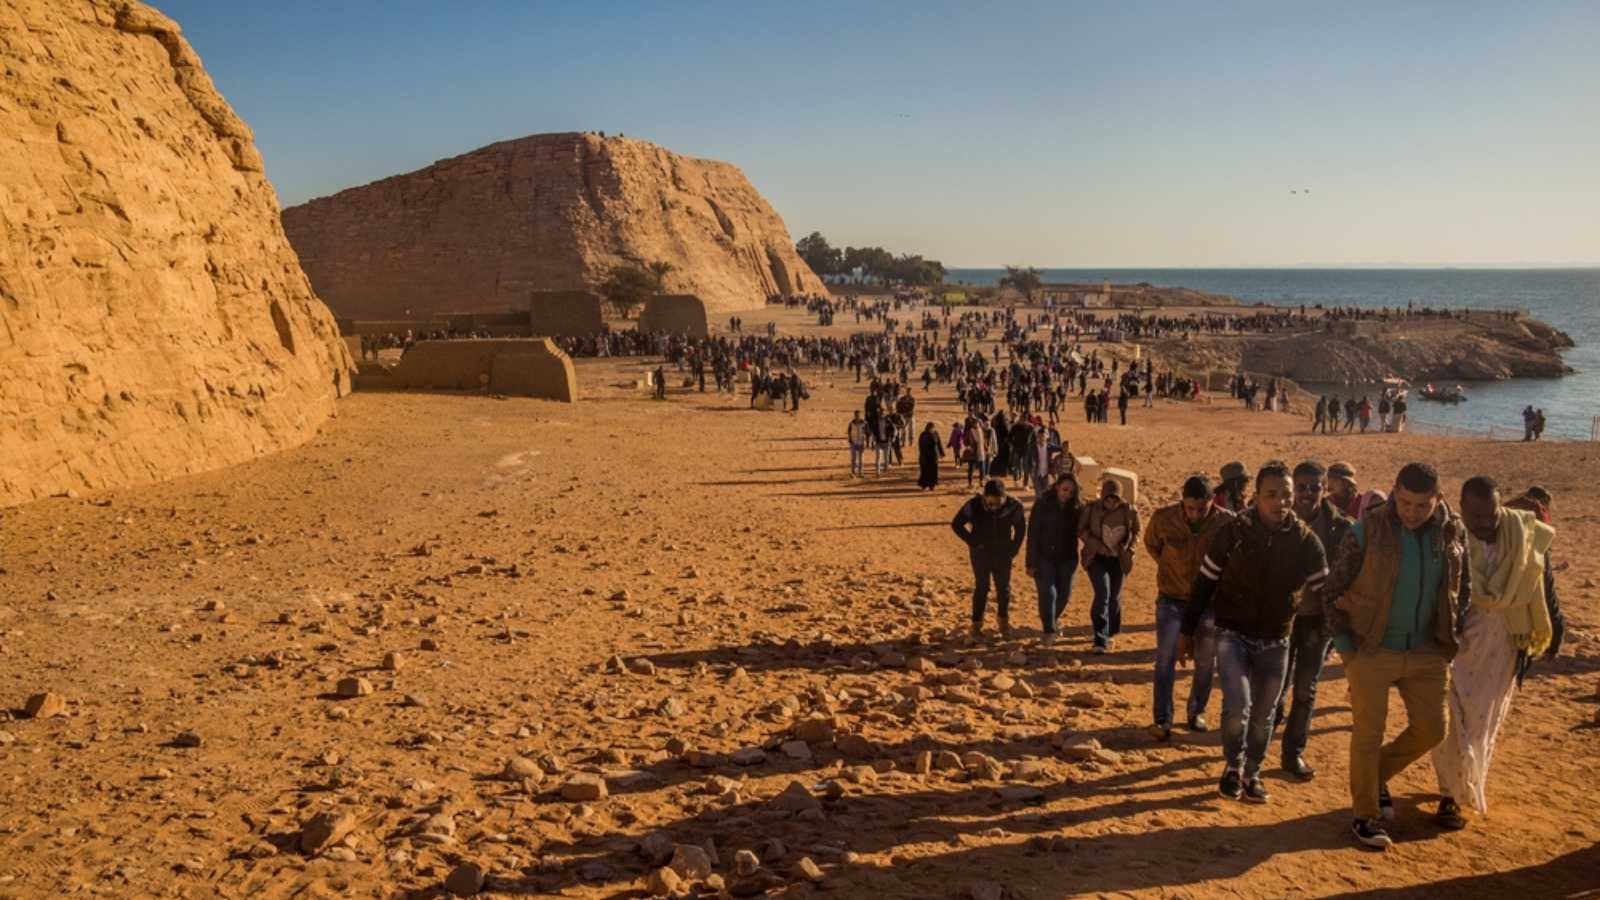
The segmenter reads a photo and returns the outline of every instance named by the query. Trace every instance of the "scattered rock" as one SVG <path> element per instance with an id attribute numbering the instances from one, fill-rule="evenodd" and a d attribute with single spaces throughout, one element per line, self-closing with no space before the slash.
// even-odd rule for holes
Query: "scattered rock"
<path id="1" fill-rule="evenodd" d="M 646 888 L 650 895 L 657 896 L 675 897 L 684 891 L 684 886 L 680 877 L 672 868 L 662 867 L 654 870 L 647 879 Z"/>
<path id="2" fill-rule="evenodd" d="M 644 658 L 637 658 L 627 662 L 627 669 L 635 674 L 646 676 L 652 676 L 656 674 L 657 669 L 654 663 L 650 659 Z"/>
<path id="3" fill-rule="evenodd" d="M 501 775 L 502 780 L 513 781 L 522 781 L 526 779 L 532 779 L 536 782 L 543 781 L 545 774 L 544 770 L 531 760 L 521 756 L 512 756 L 506 763 Z"/>
<path id="4" fill-rule="evenodd" d="M 1068 704 L 1075 707 L 1087 709 L 1098 709 L 1106 706 L 1106 700 L 1096 692 L 1084 690 L 1074 693 L 1065 699 Z"/>
<path id="5" fill-rule="evenodd" d="M 775 808 L 788 812 L 797 814 L 812 810 L 821 811 L 821 802 L 814 797 L 805 786 L 795 780 L 781 793 L 773 799 L 772 804 Z"/>
<path id="6" fill-rule="evenodd" d="M 463 863 L 452 870 L 446 878 L 444 884 L 445 890 L 455 896 L 473 896 L 479 893 L 484 887 L 486 880 L 486 874 L 480 866 L 474 863 Z"/>
<path id="7" fill-rule="evenodd" d="M 661 715 L 667 718 L 677 718 L 685 714 L 687 710 L 683 702 L 676 697 L 668 697 L 659 704 L 656 711 Z"/>
<path id="8" fill-rule="evenodd" d="M 666 864 L 673 854 L 675 849 L 673 841 L 664 832 L 654 832 L 641 841 L 639 848 L 640 855 L 653 866 L 660 866 Z"/>
<path id="9" fill-rule="evenodd" d="M 336 692 L 341 698 L 355 698 L 372 694 L 374 689 L 370 681 L 364 678 L 352 676 L 340 680 L 337 685 Z"/>
<path id="10" fill-rule="evenodd" d="M 64 698 L 52 692 L 45 692 L 30 696 L 26 702 L 24 709 L 25 717 L 36 719 L 46 719 L 64 715 L 66 711 L 66 702 Z"/>
<path id="11" fill-rule="evenodd" d="M 355 829 L 358 821 L 354 813 L 347 811 L 325 811 L 315 815 L 302 826 L 299 838 L 300 850 L 309 855 L 314 855 L 326 848 L 342 840 Z"/>
<path id="12" fill-rule="evenodd" d="M 381 667 L 384 671 L 397 672 L 401 671 L 405 663 L 404 657 L 397 652 L 391 651 L 386 653 L 382 660 Z"/>
<path id="13" fill-rule="evenodd" d="M 175 736 L 171 742 L 173 747 L 188 748 L 199 748 L 202 744 L 202 739 L 200 735 L 193 731 L 184 731 Z"/>
<path id="14" fill-rule="evenodd" d="M 970 886 L 969 891 L 972 900 L 1003 900 L 1005 890 L 998 884 L 990 882 L 977 882 Z"/>
<path id="15" fill-rule="evenodd" d="M 795 872 L 801 877 L 814 883 L 820 883 L 824 878 L 824 873 L 816 863 L 809 857 L 801 857 L 795 864 Z"/>
<path id="16" fill-rule="evenodd" d="M 700 847 L 684 844 L 675 845 L 673 856 L 667 866 L 681 878 L 691 882 L 703 880 L 712 873 L 712 863 L 706 851 Z"/>
<path id="17" fill-rule="evenodd" d="M 570 802 L 585 802 L 603 799 L 609 795 L 604 778 L 592 774 L 580 773 L 569 778 L 560 788 L 560 797 Z"/>
<path id="18" fill-rule="evenodd" d="M 735 854 L 734 861 L 734 871 L 739 878 L 747 877 L 755 873 L 761 867 L 761 860 L 752 850 L 742 849 Z"/>

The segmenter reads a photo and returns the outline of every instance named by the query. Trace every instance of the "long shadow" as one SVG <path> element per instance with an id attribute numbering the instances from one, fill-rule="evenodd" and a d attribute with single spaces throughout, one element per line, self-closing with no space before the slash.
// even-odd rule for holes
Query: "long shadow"
<path id="1" fill-rule="evenodd" d="M 1368 898 L 1372 900 L 1437 900 L 1441 898 L 1540 897 L 1590 898 L 1600 897 L 1600 844 L 1594 844 L 1545 862 L 1507 871 L 1464 876 L 1401 888 L 1372 889 L 1329 896 Z"/>
<path id="2" fill-rule="evenodd" d="M 937 521 L 925 522 L 880 523 L 848 525 L 814 529 L 818 532 L 833 532 L 848 531 L 930 527 L 937 528 L 949 528 L 949 520 L 935 520 Z"/>

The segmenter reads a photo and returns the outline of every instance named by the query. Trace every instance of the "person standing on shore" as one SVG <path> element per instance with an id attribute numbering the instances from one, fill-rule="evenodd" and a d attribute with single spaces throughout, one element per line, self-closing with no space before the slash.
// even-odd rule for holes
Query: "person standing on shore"
<path id="1" fill-rule="evenodd" d="M 1124 577 L 1132 570 L 1133 550 L 1139 536 L 1140 524 L 1136 511 L 1120 496 L 1121 484 L 1112 478 L 1102 482 L 1100 499 L 1090 504 L 1083 514 L 1080 527 L 1083 561 L 1094 592 L 1091 614 L 1094 634 L 1094 653 L 1107 653 L 1121 629 L 1121 593 Z"/>
<path id="2" fill-rule="evenodd" d="M 1325 395 L 1321 395 L 1315 407 L 1313 427 L 1313 433 L 1325 433 L 1328 407 L 1328 397 Z"/>
<path id="3" fill-rule="evenodd" d="M 1393 431 L 1397 433 L 1403 433 L 1407 418 L 1407 411 L 1408 407 L 1405 395 L 1402 392 L 1395 400 L 1393 406 Z"/>
<path id="4" fill-rule="evenodd" d="M 856 411 L 847 427 L 847 438 L 850 454 L 850 477 L 858 478 L 863 476 L 863 459 L 868 437 L 866 423 L 860 411 Z"/>
<path id="5" fill-rule="evenodd" d="M 1285 674 L 1296 593 L 1303 588 L 1316 593 L 1328 574 L 1325 551 L 1313 531 L 1292 512 L 1292 479 L 1286 464 L 1271 460 L 1257 472 L 1253 506 L 1218 530 L 1201 564 L 1184 617 L 1179 647 L 1180 660 L 1193 656 L 1195 635 L 1206 612 L 1215 610 L 1217 663 L 1223 694 L 1222 742 L 1225 767 L 1217 790 L 1224 797 L 1265 804 L 1271 797 L 1259 773 L 1271 738 L 1276 704 Z"/>
<path id="6" fill-rule="evenodd" d="M 1211 502 L 1212 488 L 1207 477 L 1196 474 L 1183 483 L 1180 502 L 1160 509 L 1151 516 L 1143 543 L 1157 564 L 1156 647 L 1151 735 L 1158 741 L 1169 741 L 1174 717 L 1174 691 L 1179 641 L 1184 614 L 1205 553 L 1218 530 L 1235 516 Z M 1195 633 L 1194 650 L 1195 666 L 1186 708 L 1186 721 L 1191 732 L 1207 731 L 1204 713 L 1210 697 L 1216 658 L 1215 647 L 1214 613 L 1208 611 L 1201 619 Z"/>
<path id="7" fill-rule="evenodd" d="M 1035 502 L 1028 524 L 1025 560 L 1025 570 L 1036 584 L 1042 634 L 1041 643 L 1047 647 L 1053 645 L 1057 637 L 1059 619 L 1071 598 L 1073 578 L 1078 567 L 1078 527 L 1083 508 L 1077 480 L 1071 473 L 1059 475 L 1048 491 Z"/>
<path id="8" fill-rule="evenodd" d="M 1507 716 L 1527 660 L 1541 654 L 1552 657 L 1559 649 L 1561 618 L 1549 552 L 1556 531 L 1534 512 L 1503 507 L 1497 485 L 1492 479 L 1479 475 L 1463 484 L 1460 510 L 1467 537 L 1470 600 L 1465 604 L 1459 651 L 1450 664 L 1449 724 L 1445 739 L 1433 750 L 1433 761 L 1442 797 L 1435 817 L 1440 826 L 1454 830 L 1466 827 L 1461 802 L 1480 814 L 1487 813 L 1486 781 L 1499 731 Z"/>
<path id="9" fill-rule="evenodd" d="M 1321 598 L 1328 629 L 1344 664 L 1352 716 L 1349 770 L 1354 821 L 1351 830 L 1360 843 L 1383 850 L 1393 845 L 1384 823 L 1395 815 L 1387 782 L 1442 741 L 1445 733 L 1445 701 L 1449 662 L 1457 651 L 1456 618 L 1470 588 L 1463 524 L 1442 500 L 1436 471 L 1429 464 L 1413 462 L 1400 469 L 1391 499 L 1362 516 L 1337 549 Z M 1384 743 L 1390 689 L 1398 690 L 1407 710 L 1407 727 L 1389 743 Z"/>
<path id="10" fill-rule="evenodd" d="M 990 479 L 985 483 L 982 493 L 964 503 L 951 522 L 952 531 L 967 545 L 974 579 L 971 615 L 971 634 L 974 639 L 980 639 L 991 581 L 997 596 L 997 619 L 1002 638 L 1010 639 L 1009 607 L 1011 597 L 1010 580 L 1013 561 L 1024 540 L 1026 525 L 1023 507 L 1015 498 L 1007 496 L 1004 484 L 1000 479 Z"/>
<path id="11" fill-rule="evenodd" d="M 1287 674 L 1277 702 L 1277 720 L 1285 723 L 1282 741 L 1282 768 L 1303 782 L 1311 780 L 1316 772 L 1304 759 L 1319 681 L 1331 641 L 1327 633 L 1320 596 L 1307 589 L 1300 594 L 1290 637 Z M 1324 547 L 1339 547 L 1353 522 L 1326 499 L 1326 469 L 1316 461 L 1303 461 L 1295 467 L 1292 476 L 1294 493 L 1293 510 L 1297 518 L 1306 523 Z M 1283 716 L 1286 703 L 1290 707 L 1287 719 Z"/>

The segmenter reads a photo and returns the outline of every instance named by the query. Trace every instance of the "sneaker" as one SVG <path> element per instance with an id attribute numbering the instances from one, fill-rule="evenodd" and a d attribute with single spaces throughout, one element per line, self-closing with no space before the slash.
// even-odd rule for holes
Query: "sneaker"
<path id="1" fill-rule="evenodd" d="M 1108 652 L 1108 648 L 1105 643 L 1097 642 L 1093 646 L 1093 653 L 1099 655 L 1103 655 Z"/>
<path id="2" fill-rule="evenodd" d="M 1386 786 L 1380 786 L 1378 799 L 1380 814 L 1380 818 L 1385 821 L 1393 821 L 1395 817 L 1395 810 L 1394 803 L 1389 791 Z"/>
<path id="3" fill-rule="evenodd" d="M 1240 773 L 1231 770 L 1224 773 L 1219 784 L 1218 792 L 1223 797 L 1236 800 L 1241 798 L 1243 791 Z"/>
<path id="4" fill-rule="evenodd" d="M 1259 777 L 1253 777 L 1246 782 L 1244 788 L 1244 799 L 1249 802 L 1263 804 L 1270 802 L 1271 796 L 1264 783 Z"/>
<path id="5" fill-rule="evenodd" d="M 1158 742 L 1166 742 L 1170 740 L 1171 734 L 1171 727 L 1160 723 L 1149 726 L 1148 732 L 1152 739 Z"/>
<path id="6" fill-rule="evenodd" d="M 1190 731 L 1196 733 L 1207 733 L 1210 729 L 1204 714 L 1197 714 L 1190 717 L 1187 724 Z"/>
<path id="7" fill-rule="evenodd" d="M 1010 640 L 1012 637 L 1012 630 L 1008 619 L 1001 619 L 999 622 L 999 629 L 1002 640 Z"/>
<path id="8" fill-rule="evenodd" d="M 1393 842 L 1379 819 L 1355 819 L 1351 830 L 1358 841 L 1365 846 L 1386 850 L 1392 846 Z"/>
<path id="9" fill-rule="evenodd" d="M 1459 806 L 1452 798 L 1446 797 L 1441 799 L 1436 816 L 1436 821 L 1439 826 L 1448 830 L 1460 830 L 1466 828 L 1468 823 Z"/>
<path id="10" fill-rule="evenodd" d="M 1305 762 L 1299 755 L 1285 760 L 1283 764 L 1283 770 L 1302 781 L 1311 781 L 1315 776 L 1315 769 Z"/>

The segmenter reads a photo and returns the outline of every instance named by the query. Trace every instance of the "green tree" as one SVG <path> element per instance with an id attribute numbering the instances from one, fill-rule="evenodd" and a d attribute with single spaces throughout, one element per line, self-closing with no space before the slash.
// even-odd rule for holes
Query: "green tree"
<path id="1" fill-rule="evenodd" d="M 842 251 L 831 246 L 824 236 L 815 231 L 796 242 L 796 252 L 818 276 L 841 274 L 845 269 Z"/>
<path id="2" fill-rule="evenodd" d="M 657 292 L 659 280 L 653 272 L 633 264 L 625 264 L 614 267 L 601 287 L 601 294 L 615 311 L 625 319 L 631 318 L 633 311 L 644 304 L 651 294 Z"/>
<path id="3" fill-rule="evenodd" d="M 667 275 L 676 270 L 676 265 L 663 260 L 649 262 L 646 268 L 654 280 L 654 290 L 659 293 L 665 290 L 665 279 Z"/>
<path id="4" fill-rule="evenodd" d="M 1023 267 L 1007 265 L 1006 270 L 1007 274 L 1000 279 L 1000 286 L 1014 289 L 1022 293 L 1029 302 L 1033 301 L 1034 293 L 1041 287 L 1043 282 L 1038 269 L 1034 267 Z"/>

